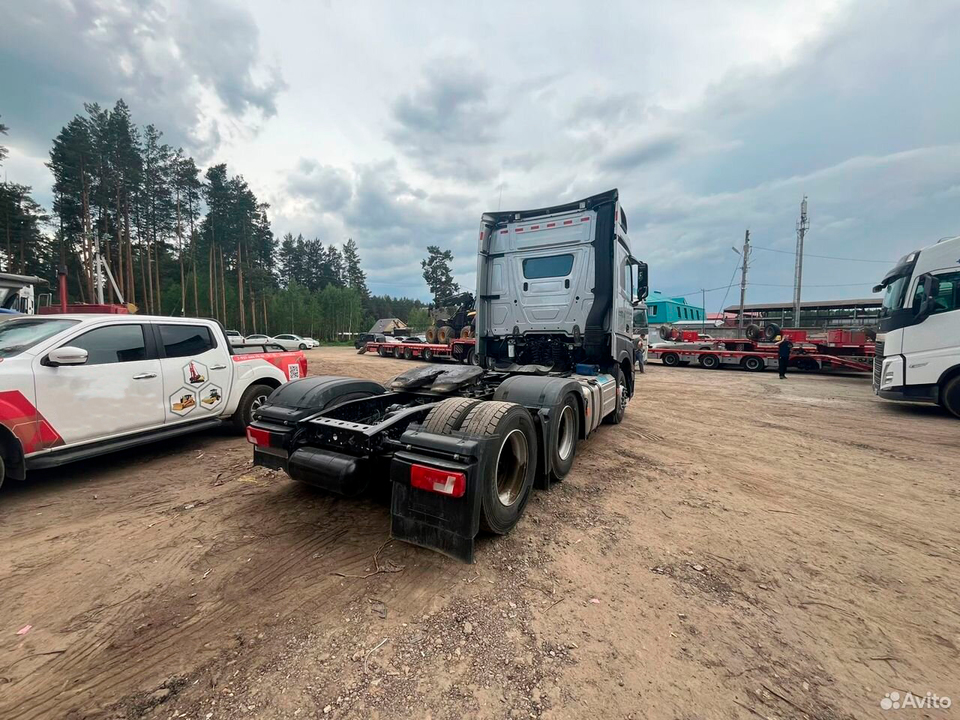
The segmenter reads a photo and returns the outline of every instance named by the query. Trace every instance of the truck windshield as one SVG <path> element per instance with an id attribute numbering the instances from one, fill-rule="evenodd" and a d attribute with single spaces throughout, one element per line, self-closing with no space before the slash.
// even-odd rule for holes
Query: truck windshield
<path id="1" fill-rule="evenodd" d="M 6 358 L 14 356 L 66 329 L 76 324 L 77 320 L 53 319 L 43 319 L 35 318 L 20 318 L 0 321 L 0 358 Z"/>
<path id="2" fill-rule="evenodd" d="M 909 275 L 904 275 L 893 280 L 886 286 L 883 297 L 880 315 L 883 317 L 889 316 L 892 312 L 903 307 L 904 298 L 906 286 L 909 280 Z"/>

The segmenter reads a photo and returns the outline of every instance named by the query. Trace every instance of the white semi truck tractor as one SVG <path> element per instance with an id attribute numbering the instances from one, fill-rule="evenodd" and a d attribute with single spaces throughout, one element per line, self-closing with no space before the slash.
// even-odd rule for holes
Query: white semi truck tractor
<path id="1" fill-rule="evenodd" d="M 873 381 L 874 390 L 880 397 L 890 400 L 937 403 L 956 416 L 960 418 L 960 236 L 942 239 L 935 244 L 904 256 L 873 291 L 884 291 L 877 342 Z"/>
<path id="2" fill-rule="evenodd" d="M 479 233 L 476 305 L 476 365 L 423 365 L 404 372 L 386 386 L 364 379 L 326 376 L 303 378 L 272 394 L 247 431 L 256 464 L 286 471 L 293 479 L 346 495 L 357 494 L 376 478 L 392 482 L 391 536 L 471 562 L 478 531 L 505 534 L 520 520 L 534 485 L 545 489 L 571 472 L 579 442 L 591 436 L 603 422 L 619 424 L 635 391 L 633 325 L 635 308 L 647 295 L 647 266 L 633 256 L 618 192 L 614 190 L 581 200 L 539 209 L 483 214 Z"/>

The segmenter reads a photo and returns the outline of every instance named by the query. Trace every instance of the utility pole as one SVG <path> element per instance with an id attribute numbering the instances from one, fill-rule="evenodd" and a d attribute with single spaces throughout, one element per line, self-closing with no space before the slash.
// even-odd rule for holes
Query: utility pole
<path id="1" fill-rule="evenodd" d="M 705 335 L 706 329 L 706 314 L 705 293 L 705 289 L 701 288 L 702 303 L 701 304 L 702 328 L 701 332 Z"/>
<path id="2" fill-rule="evenodd" d="M 740 288 L 740 301 L 738 323 L 738 331 L 741 336 L 743 332 L 744 320 L 745 294 L 747 283 L 747 274 L 750 249 L 750 236 L 749 229 L 745 231 L 745 238 L 741 255 L 742 259 L 742 272 Z"/>
<path id="3" fill-rule="evenodd" d="M 803 254 L 803 249 L 805 234 L 809 226 L 809 221 L 807 215 L 807 196 L 804 194 L 801 204 L 801 214 L 796 226 L 797 240 L 795 272 L 794 297 L 794 328 L 800 328 L 801 296 Z"/>

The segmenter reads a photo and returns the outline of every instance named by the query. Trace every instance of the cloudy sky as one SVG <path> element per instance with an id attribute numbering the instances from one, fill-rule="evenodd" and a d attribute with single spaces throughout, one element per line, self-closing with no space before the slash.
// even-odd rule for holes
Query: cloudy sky
<path id="1" fill-rule="evenodd" d="M 652 287 L 669 294 L 728 285 L 739 260 L 730 249 L 749 227 L 754 245 L 749 301 L 790 300 L 796 223 L 802 195 L 809 195 L 810 220 L 804 278 L 804 299 L 862 297 L 899 255 L 960 231 L 960 3 L 950 0 L 906 2 L 815 0 L 805 2 L 674 0 L 641 3 L 533 2 L 228 2 L 224 0 L 0 0 L 0 116 L 10 128 L 7 179 L 34 185 L 39 201 L 50 205 L 50 178 L 43 164 L 53 136 L 85 102 L 127 100 L 139 124 L 154 123 L 203 163 L 225 162 L 271 204 L 274 233 L 298 232 L 330 242 L 357 240 L 373 292 L 428 297 L 418 265 L 428 243 L 453 249 L 457 279 L 472 289 L 475 273 L 475 237 L 481 212 L 536 207 L 619 187 L 637 255 L 650 263 Z M 709 312 L 721 306 L 724 289 L 707 293 Z"/>

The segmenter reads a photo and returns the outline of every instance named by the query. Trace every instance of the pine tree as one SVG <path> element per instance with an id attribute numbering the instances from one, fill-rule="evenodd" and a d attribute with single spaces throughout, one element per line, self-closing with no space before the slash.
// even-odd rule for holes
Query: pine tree
<path id="1" fill-rule="evenodd" d="M 369 292 L 366 283 L 366 275 L 362 269 L 358 249 L 355 242 L 352 238 L 347 240 L 343 247 L 342 253 L 345 271 L 345 277 L 347 286 L 357 291 L 361 298 L 365 301 L 369 298 Z"/>
<path id="2" fill-rule="evenodd" d="M 437 246 L 427 246 L 428 257 L 421 261 L 421 265 L 423 277 L 433 295 L 435 305 L 441 305 L 449 298 L 459 293 L 460 289 L 459 285 L 453 281 L 451 266 L 454 257 L 451 250 L 442 250 Z"/>

